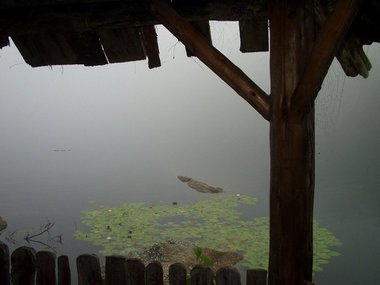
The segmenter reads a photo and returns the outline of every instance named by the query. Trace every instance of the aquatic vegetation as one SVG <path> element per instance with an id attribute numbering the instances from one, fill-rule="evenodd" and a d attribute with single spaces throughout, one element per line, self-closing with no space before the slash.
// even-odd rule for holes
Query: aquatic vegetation
<path id="1" fill-rule="evenodd" d="M 84 212 L 83 223 L 89 227 L 90 231 L 75 231 L 75 238 L 85 240 L 102 247 L 102 253 L 106 255 L 117 254 L 127 254 L 152 245 L 157 242 L 170 239 L 179 240 L 190 240 L 203 247 L 207 247 L 222 251 L 235 251 L 240 253 L 244 256 L 243 265 L 249 268 L 267 268 L 268 264 L 269 240 L 269 217 L 262 217 L 251 219 L 243 219 L 241 213 L 241 207 L 253 206 L 257 200 L 253 197 L 242 195 L 222 195 L 197 202 L 193 204 L 147 205 L 140 203 L 131 203 L 116 207 L 108 208 L 102 207 L 96 210 Z M 340 244 L 339 240 L 329 231 L 314 222 L 314 271 L 322 271 L 322 265 L 328 263 L 331 257 L 339 255 L 333 248 Z"/>

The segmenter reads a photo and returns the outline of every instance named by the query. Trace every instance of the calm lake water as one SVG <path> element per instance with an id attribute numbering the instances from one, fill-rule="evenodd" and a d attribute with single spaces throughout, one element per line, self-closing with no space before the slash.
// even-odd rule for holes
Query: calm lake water
<path id="1" fill-rule="evenodd" d="M 73 231 L 86 228 L 81 222 L 82 212 L 96 208 L 93 203 L 108 206 L 116 206 L 127 202 L 164 203 L 188 203 L 209 197 L 191 190 L 177 179 L 177 175 L 186 175 L 223 188 L 229 193 L 253 195 L 259 199 L 252 216 L 267 216 L 269 185 L 269 125 L 247 104 L 197 60 L 186 58 L 182 45 L 177 42 L 161 27 L 159 33 L 162 67 L 149 71 L 145 62 L 91 68 L 77 67 L 29 68 L 14 47 L 1 49 L 0 54 L 0 77 L 1 83 L 0 106 L 0 215 L 8 221 L 9 226 L 0 237 L 2 241 L 14 231 L 16 244 L 8 243 L 12 249 L 25 243 L 22 238 L 29 232 L 33 233 L 49 221 L 56 222 L 51 235 L 63 234 L 63 245 L 52 242 L 59 254 L 69 254 L 73 265 L 75 257 L 82 253 L 96 253 L 100 250 L 89 243 L 73 239 Z M 378 240 L 380 233 L 379 184 L 380 155 L 379 112 L 380 45 L 374 45 L 366 51 L 374 67 L 368 79 L 346 78 L 337 64 L 331 68 L 317 102 L 316 177 L 315 218 L 342 241 L 342 246 L 337 249 L 341 255 L 332 259 L 322 272 L 315 274 L 315 284 L 355 285 L 360 284 L 380 284 L 380 247 Z M 267 53 L 243 55 L 238 52 L 237 25 L 219 25 L 213 24 L 213 38 L 217 46 L 267 92 L 269 92 Z M 37 248 L 43 248 L 38 244 L 32 244 Z"/>

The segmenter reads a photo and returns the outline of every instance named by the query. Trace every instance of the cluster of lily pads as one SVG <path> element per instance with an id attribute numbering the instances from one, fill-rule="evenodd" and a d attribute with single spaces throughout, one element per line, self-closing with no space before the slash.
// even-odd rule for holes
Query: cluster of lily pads
<path id="1" fill-rule="evenodd" d="M 169 239 L 182 240 L 190 240 L 201 246 L 223 251 L 235 251 L 240 253 L 244 256 L 243 265 L 249 268 L 267 268 L 268 264 L 269 242 L 269 217 L 263 217 L 248 219 L 243 219 L 241 213 L 241 205 L 252 206 L 257 202 L 254 197 L 243 195 L 222 195 L 190 204 L 147 205 L 143 203 L 130 203 L 111 208 L 101 207 L 96 210 L 84 212 L 83 223 L 89 227 L 89 232 L 77 230 L 74 235 L 78 239 L 88 241 L 102 248 L 101 252 L 105 255 L 120 254 L 126 255 L 152 245 Z M 332 233 L 315 222 L 314 227 L 314 272 L 322 270 L 322 265 L 328 263 L 331 257 L 340 255 L 333 249 L 341 243 Z"/>

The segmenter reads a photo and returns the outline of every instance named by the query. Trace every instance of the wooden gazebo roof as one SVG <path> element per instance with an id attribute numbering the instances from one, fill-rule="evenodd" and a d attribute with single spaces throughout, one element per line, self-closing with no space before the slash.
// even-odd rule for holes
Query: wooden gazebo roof
<path id="1" fill-rule="evenodd" d="M 33 67 L 52 65 L 79 64 L 91 66 L 148 59 L 149 68 L 160 67 L 159 49 L 154 26 L 159 23 L 146 7 L 146 1 L 142 0 L 26 0 L 22 1 L 14 0 L 2 0 L 0 4 L 0 47 L 8 46 L 10 36 L 27 63 Z M 173 0 L 171 4 L 183 18 L 191 22 L 211 42 L 209 20 L 226 21 L 239 21 L 241 46 L 241 52 L 268 51 L 268 14 L 266 1 L 258 0 Z M 380 41 L 380 6 L 376 0 L 368 0 L 363 6 L 337 57 L 347 75 L 352 76 L 361 75 L 366 77 L 371 66 L 362 48 L 362 44 L 369 44 L 375 41 Z M 324 23 L 330 11 L 333 7 L 333 1 L 321 1 L 321 5 L 315 8 L 320 27 Z M 188 49 L 188 55 L 192 54 Z"/>

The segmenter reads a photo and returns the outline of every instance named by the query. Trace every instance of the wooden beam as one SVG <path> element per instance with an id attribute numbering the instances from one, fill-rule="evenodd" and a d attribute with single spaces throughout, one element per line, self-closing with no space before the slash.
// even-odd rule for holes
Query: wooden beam
<path id="1" fill-rule="evenodd" d="M 175 36 L 194 54 L 214 72 L 229 85 L 244 99 L 260 113 L 264 118 L 269 119 L 270 115 L 270 103 L 269 96 L 259 87 L 243 72 L 208 42 L 207 39 L 190 24 L 183 19 L 170 5 L 163 1 L 157 0 L 151 0 L 147 5 L 151 13 Z"/>
<path id="2" fill-rule="evenodd" d="M 194 26 L 194 28 L 200 32 L 207 40 L 209 42 L 212 46 L 212 42 L 211 33 L 209 21 L 191 21 L 190 24 Z M 191 57 L 195 56 L 187 47 L 186 49 L 186 53 L 188 57 Z"/>
<path id="3" fill-rule="evenodd" d="M 338 0 L 334 10 L 321 32 L 318 40 L 315 45 L 312 53 L 303 73 L 303 76 L 300 80 L 292 98 L 291 104 L 292 106 L 292 116 L 295 118 L 299 118 L 307 114 L 317 96 L 328 70 L 344 38 L 363 2 L 363 0 Z"/>

